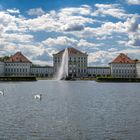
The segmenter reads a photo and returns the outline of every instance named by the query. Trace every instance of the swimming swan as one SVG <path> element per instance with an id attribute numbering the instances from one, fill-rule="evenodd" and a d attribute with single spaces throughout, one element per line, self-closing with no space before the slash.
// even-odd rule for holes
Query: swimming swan
<path id="1" fill-rule="evenodd" d="M 0 95 L 3 95 L 4 97 L 4 89 L 2 90 L 0 90 Z"/>
<path id="2" fill-rule="evenodd" d="M 42 94 L 36 94 L 38 95 L 34 95 L 35 100 L 36 99 L 40 99 L 41 101 L 42 97 Z"/>

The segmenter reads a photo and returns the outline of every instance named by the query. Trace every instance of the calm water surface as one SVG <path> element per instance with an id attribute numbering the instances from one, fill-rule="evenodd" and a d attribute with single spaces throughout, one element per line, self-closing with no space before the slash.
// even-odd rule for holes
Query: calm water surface
<path id="1" fill-rule="evenodd" d="M 5 96 L 0 95 L 0 140 L 140 140 L 140 83 L 97 83 L 93 81 L 39 81 L 35 82 L 18 82 L 0 83 L 0 89 L 5 89 Z M 34 99 L 34 94 L 43 94 L 42 101 Z"/>

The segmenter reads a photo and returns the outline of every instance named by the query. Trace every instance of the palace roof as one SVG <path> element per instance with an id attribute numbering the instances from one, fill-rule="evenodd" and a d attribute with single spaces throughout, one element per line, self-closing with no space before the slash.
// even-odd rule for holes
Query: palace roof
<path id="1" fill-rule="evenodd" d="M 26 63 L 30 63 L 32 62 L 28 60 L 21 52 L 18 52 L 13 55 L 7 60 L 4 61 L 6 62 L 17 62 Z"/>
<path id="2" fill-rule="evenodd" d="M 126 54 L 121 53 L 110 63 L 135 63 L 135 60 L 133 60 L 126 55 Z"/>
<path id="3" fill-rule="evenodd" d="M 68 54 L 71 55 L 71 54 L 74 55 L 87 55 L 87 54 L 80 51 L 72 47 L 67 48 L 68 50 Z M 65 50 L 64 48 L 63 50 L 62 50 L 59 52 L 54 55 L 62 55 Z"/>

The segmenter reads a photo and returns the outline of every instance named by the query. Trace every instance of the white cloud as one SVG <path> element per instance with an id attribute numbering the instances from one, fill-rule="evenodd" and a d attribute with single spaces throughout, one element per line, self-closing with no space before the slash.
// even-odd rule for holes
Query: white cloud
<path id="1" fill-rule="evenodd" d="M 139 46 L 140 48 L 140 26 L 139 28 L 140 24 L 140 16 L 136 15 L 132 16 L 134 17 L 128 19 L 124 24 L 125 28 L 126 26 L 126 31 L 128 35 L 129 41 L 125 43 L 127 44 L 125 45 Z"/>
<path id="2" fill-rule="evenodd" d="M 44 50 L 45 50 L 42 46 L 37 44 L 36 45 L 32 44 L 34 45 L 26 45 L 22 44 L 24 45 L 21 44 L 17 46 L 19 47 L 19 49 L 23 50 L 26 54 L 30 54 L 30 58 L 31 57 L 35 56 L 33 55 L 37 56 L 43 54 Z M 32 55 L 34 56 L 31 56 Z"/>
<path id="3" fill-rule="evenodd" d="M 119 21 L 115 23 L 111 22 L 107 22 L 103 23 L 100 27 L 94 28 L 89 27 L 85 27 L 84 30 L 74 35 L 76 35 L 85 38 L 91 38 L 96 37 L 96 39 L 100 40 L 104 40 L 108 39 L 112 40 L 113 38 L 118 39 L 120 39 L 118 41 L 119 44 L 124 44 L 126 46 L 132 47 L 136 46 L 140 46 L 140 19 L 139 15 L 134 15 L 130 18 L 127 18 L 127 20 L 123 22 L 121 21 Z M 124 38 L 120 37 L 121 35 L 125 36 L 123 35 L 127 36 L 126 38 L 122 37 Z M 119 36 L 119 38 L 118 38 L 118 34 Z"/>
<path id="4" fill-rule="evenodd" d="M 5 42 L 5 47 L 4 45 L 3 50 L 7 50 L 7 52 L 13 52 L 18 49 L 17 48 L 16 44 L 7 42 Z"/>
<path id="5" fill-rule="evenodd" d="M 9 13 L 2 11 L 0 11 L 0 18 L 1 26 L 3 26 L 3 32 L 21 32 L 19 33 L 24 32 L 27 30 L 27 25 L 26 27 L 25 20 L 26 22 L 25 18 L 21 17 L 17 17 L 13 15 L 12 15 Z"/>
<path id="6" fill-rule="evenodd" d="M 123 22 L 119 22 L 115 23 L 111 22 L 107 22 L 103 24 L 99 27 L 93 28 L 89 27 L 85 27 L 84 30 L 83 30 L 80 32 L 76 34 L 73 35 L 79 36 L 85 38 L 94 38 L 92 37 L 96 38 L 95 37 L 99 40 L 103 39 L 103 40 L 107 38 L 108 35 L 111 40 L 111 37 L 114 32 L 121 33 L 125 33 L 126 28 L 125 27 Z"/>
<path id="7" fill-rule="evenodd" d="M 129 38 L 130 39 L 127 44 L 130 45 L 135 46 L 139 46 L 140 48 L 140 35 L 135 34 L 131 34 L 130 33 Z"/>
<path id="8" fill-rule="evenodd" d="M 94 42 L 89 42 L 83 39 L 80 39 L 77 45 L 79 47 L 95 47 L 100 46 L 100 44 L 92 43 Z"/>
<path id="9" fill-rule="evenodd" d="M 131 5 L 140 5 L 140 0 L 126 0 L 127 3 Z"/>
<path id="10" fill-rule="evenodd" d="M 29 9 L 27 12 L 28 15 L 32 16 L 33 15 L 40 16 L 46 13 L 45 12 L 42 8 L 35 8 L 33 9 Z"/>
<path id="11" fill-rule="evenodd" d="M 139 15 L 134 15 L 126 14 L 123 8 L 116 4 L 115 5 L 109 4 L 97 4 L 96 7 L 98 9 L 93 12 L 93 10 L 90 6 L 86 5 L 79 7 L 66 8 L 56 11 L 54 10 L 47 13 L 38 14 L 39 16 L 32 18 L 26 18 L 22 16 L 16 15 L 7 11 L 0 11 L 0 23 L 1 21 L 0 30 L 0 50 L 1 48 L 0 54 L 5 51 L 7 53 L 13 54 L 16 51 L 22 51 L 32 60 L 38 62 L 43 62 L 47 61 L 51 62 L 52 54 L 57 52 L 66 47 L 75 47 L 82 51 L 86 51 L 89 55 L 89 62 L 93 64 L 93 62 L 96 64 L 106 64 L 113 58 L 115 54 L 120 52 L 117 50 L 118 44 L 112 46 L 107 43 L 103 44 L 108 41 L 114 43 L 118 42 L 122 45 L 119 45 L 133 49 L 140 46 L 140 28 Z M 124 20 L 114 22 L 108 21 L 99 22 L 98 27 L 93 26 L 95 22 L 97 23 L 96 17 L 94 18 L 93 16 L 100 16 L 104 15 L 108 15 L 119 18 Z M 50 37 L 43 41 L 36 40 L 36 35 L 38 36 L 40 32 L 38 31 L 47 32 L 52 36 L 51 31 L 56 36 L 53 38 Z M 121 37 L 117 38 L 118 34 Z M 122 35 L 125 35 L 125 40 L 124 38 Z M 132 50 L 130 50 L 130 51 L 132 55 Z M 103 47 L 107 46 L 107 48 Z"/>
<path id="12" fill-rule="evenodd" d="M 99 50 L 101 51 L 92 52 L 88 54 L 88 57 L 89 65 L 107 65 L 112 59 L 114 57 L 112 53 L 110 53 L 107 51 L 103 51 Z"/>
<path id="13" fill-rule="evenodd" d="M 71 31 L 80 31 L 84 29 L 84 25 L 80 23 L 67 23 L 69 24 L 65 24 L 65 25 L 61 27 L 62 31 L 70 32 Z"/>
<path id="14" fill-rule="evenodd" d="M 40 60 L 35 60 L 37 59 L 33 60 L 35 59 L 32 60 L 33 64 L 39 65 L 38 64 L 42 66 L 47 66 L 45 65 L 53 66 L 52 61 L 51 59 L 51 61 L 47 60 L 48 61 L 44 60 L 46 61 Z"/>
<path id="15" fill-rule="evenodd" d="M 127 50 L 122 50 L 116 53 L 122 53 L 120 52 L 131 54 L 138 54 L 139 56 L 140 52 L 140 49 L 133 49 L 135 50 L 129 49 L 125 49 Z"/>
<path id="16" fill-rule="evenodd" d="M 117 56 L 121 53 L 124 53 L 131 57 L 133 58 L 131 59 L 136 59 L 136 58 L 138 59 L 139 58 L 140 50 L 140 49 L 134 49 L 136 50 L 132 49 L 127 49 L 119 51 L 114 48 L 111 48 L 111 52 L 109 51 L 104 51 L 100 50 L 95 52 L 88 53 L 88 57 L 89 65 L 95 65 L 93 66 L 98 65 L 107 65 Z"/>
<path id="17" fill-rule="evenodd" d="M 107 16 L 105 15 L 110 16 L 120 19 L 124 19 L 128 17 L 129 15 L 125 13 L 125 10 L 124 9 L 119 6 L 121 5 L 115 4 L 95 4 L 95 6 L 97 9 L 90 15 L 95 16 L 100 16 L 98 15 L 103 16 Z"/>
<path id="18" fill-rule="evenodd" d="M 125 23 L 127 30 L 127 31 L 132 32 L 137 32 L 139 24 L 140 24 L 140 16 L 138 15 L 133 15 L 130 19 L 129 17 Z"/>
<path id="19" fill-rule="evenodd" d="M 25 43 L 33 41 L 33 36 L 32 35 L 22 34 L 8 34 L 6 33 L 1 36 L 1 37 L 5 39 L 5 41 L 12 42 L 21 42 Z"/>
<path id="20" fill-rule="evenodd" d="M 82 5 L 81 7 L 77 8 L 64 8 L 61 10 L 61 14 L 62 13 L 68 16 L 69 15 L 77 14 L 82 15 L 90 15 L 91 13 L 92 8 L 88 5 Z"/>
<path id="21" fill-rule="evenodd" d="M 59 36 L 61 37 L 53 38 L 49 38 L 43 41 L 42 40 L 42 44 L 52 48 L 52 47 L 57 48 L 61 49 L 59 48 L 70 47 L 78 47 L 79 49 L 84 48 L 82 49 L 86 48 L 90 48 L 97 49 L 96 47 L 103 45 L 102 43 L 98 43 L 88 42 L 88 41 L 83 39 L 77 40 L 74 38 L 70 38 L 66 36 Z"/>
<path id="22" fill-rule="evenodd" d="M 9 13 L 14 14 L 20 14 L 20 13 L 19 9 L 14 9 L 16 8 L 12 9 L 9 9 L 5 10 Z"/>
<path id="23" fill-rule="evenodd" d="M 111 48 L 107 50 L 110 52 L 114 52 L 118 50 L 117 48 Z"/>
<path id="24" fill-rule="evenodd" d="M 76 45 L 78 41 L 77 40 L 73 38 L 69 38 L 66 36 L 59 36 L 61 37 L 53 38 L 49 38 L 42 42 L 43 44 L 48 46 L 51 47 L 56 47 L 54 48 L 65 46 L 63 47 L 75 46 Z"/>
<path id="25" fill-rule="evenodd" d="M 6 41 L 4 46 L 1 46 L 2 50 L 5 50 L 11 54 L 11 53 L 15 53 L 17 51 L 22 51 L 27 54 L 31 57 L 33 57 L 33 55 L 36 56 L 41 55 L 44 51 L 45 50 L 41 45 L 37 44 L 36 45 L 34 44 L 30 45 L 32 44 L 20 44 L 8 42 L 7 43 Z"/>
<path id="26" fill-rule="evenodd" d="M 91 18 L 86 17 L 79 15 L 69 15 L 69 17 L 66 13 L 59 11 L 61 12 L 50 11 L 50 12 L 36 18 L 27 20 L 24 21 L 24 24 L 27 25 L 28 29 L 34 31 L 53 31 L 57 32 L 68 31 L 74 31 L 81 30 L 83 29 L 85 24 L 90 23 L 92 24 L 96 21 Z"/>

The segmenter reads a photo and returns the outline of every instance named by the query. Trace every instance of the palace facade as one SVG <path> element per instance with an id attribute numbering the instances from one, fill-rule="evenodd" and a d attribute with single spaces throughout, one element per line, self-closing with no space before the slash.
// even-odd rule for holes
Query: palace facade
<path id="1" fill-rule="evenodd" d="M 136 64 L 136 69 L 137 77 L 140 78 L 140 62 L 139 60 Z"/>
<path id="2" fill-rule="evenodd" d="M 38 77 L 53 77 L 53 72 L 54 74 L 53 70 L 54 71 L 52 66 L 42 66 L 36 65 L 32 65 L 31 70 L 31 75 Z"/>
<path id="3" fill-rule="evenodd" d="M 0 76 L 3 76 L 5 73 L 5 63 L 4 62 L 0 62 Z"/>
<path id="4" fill-rule="evenodd" d="M 80 51 L 74 48 L 71 47 L 66 49 L 68 49 L 68 75 L 71 77 L 79 77 L 77 78 L 86 77 L 87 75 L 87 59 L 88 55 L 87 54 Z M 62 61 L 62 57 L 65 50 L 64 48 L 63 50 L 55 54 L 53 54 L 53 58 L 54 72 L 56 74 L 60 66 Z"/>
<path id="5" fill-rule="evenodd" d="M 127 56 L 128 55 L 122 53 L 117 56 L 109 65 L 104 67 L 102 66 L 95 67 L 92 66 L 88 67 L 88 57 L 87 53 L 84 53 L 74 48 L 71 47 L 66 49 L 68 49 L 68 72 L 69 76 L 78 78 L 91 77 L 106 76 L 104 77 L 111 76 L 117 78 L 140 78 L 140 60 L 133 60 Z M 27 76 L 31 75 L 39 77 L 53 77 L 57 72 L 61 64 L 64 51 L 65 50 L 61 50 L 61 51 L 55 54 L 53 54 L 53 66 L 41 66 L 32 64 L 32 62 L 20 52 L 18 52 L 11 56 L 7 59 L 2 61 L 1 59 L 0 64 L 0 76 Z"/>
<path id="6" fill-rule="evenodd" d="M 14 75 L 15 76 L 29 76 L 30 74 L 30 69 L 32 65 L 32 63 L 20 52 L 15 53 L 17 54 L 12 55 L 9 59 L 4 61 L 5 63 L 5 75 L 8 76 Z"/>
<path id="7" fill-rule="evenodd" d="M 94 67 L 88 67 L 88 77 L 92 77 L 105 76 L 106 77 L 111 75 L 111 72 L 110 67 L 106 66 L 102 67 L 104 66 L 100 67 L 102 66 L 98 67 L 100 66 L 96 67 L 98 66 Z"/>
<path id="8" fill-rule="evenodd" d="M 136 63 L 138 63 L 134 60 L 133 60 L 130 58 L 125 54 L 122 53 L 120 54 L 110 63 L 111 71 L 111 76 L 115 78 L 135 78 L 137 77 L 136 68 Z"/>
<path id="9" fill-rule="evenodd" d="M 8 59 L 2 61 L 4 62 L 0 62 L 0 76 L 31 76 L 29 75 L 40 77 L 52 77 L 53 73 L 53 67 L 49 66 L 46 66 L 42 67 L 38 65 L 33 65 L 31 61 L 20 52 L 18 52 L 16 53 L 8 58 Z"/>

